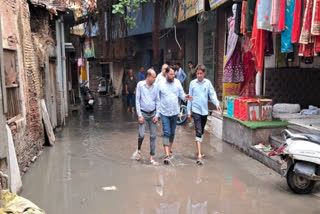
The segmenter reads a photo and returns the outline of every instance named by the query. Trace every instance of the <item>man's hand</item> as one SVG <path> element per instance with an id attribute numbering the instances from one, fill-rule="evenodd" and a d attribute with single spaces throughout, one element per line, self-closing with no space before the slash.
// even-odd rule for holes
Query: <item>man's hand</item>
<path id="1" fill-rule="evenodd" d="M 144 117 L 142 116 L 138 118 L 138 120 L 139 124 L 143 124 L 144 120 Z"/>
<path id="2" fill-rule="evenodd" d="M 190 122 L 191 122 L 191 114 L 188 114 L 187 120 Z"/>
<path id="3" fill-rule="evenodd" d="M 187 94 L 186 93 L 185 97 L 187 100 L 192 101 L 193 99 L 193 97 Z"/>
<path id="4" fill-rule="evenodd" d="M 127 89 L 126 92 L 127 96 L 129 93 Z"/>
<path id="5" fill-rule="evenodd" d="M 216 107 L 219 112 L 222 113 L 222 108 L 219 106 Z"/>
<path id="6" fill-rule="evenodd" d="M 153 119 L 153 122 L 156 123 L 158 122 L 158 117 L 155 116 Z"/>

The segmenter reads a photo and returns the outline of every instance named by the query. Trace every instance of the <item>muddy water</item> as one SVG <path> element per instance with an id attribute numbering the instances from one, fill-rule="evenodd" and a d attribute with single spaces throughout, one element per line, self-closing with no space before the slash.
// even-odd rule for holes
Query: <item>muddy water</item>
<path id="1" fill-rule="evenodd" d="M 128 213 L 145 214 L 149 213 L 164 214 L 183 214 L 254 213 L 282 213 L 318 213 L 320 209 L 320 199 L 312 195 L 304 196 L 293 195 L 288 189 L 285 182 L 279 175 L 212 136 L 206 133 L 204 139 L 203 146 L 206 157 L 204 167 L 195 166 L 195 146 L 193 142 L 193 129 L 189 123 L 177 128 L 177 136 L 174 148 L 174 158 L 171 166 L 163 166 L 153 167 L 148 164 L 149 145 L 146 138 L 143 147 L 143 160 L 139 162 L 129 159 L 136 148 L 137 136 L 137 127 L 136 116 L 127 112 L 120 99 L 114 99 L 100 98 L 94 112 L 85 112 L 73 113 L 63 131 L 57 134 L 57 142 L 54 147 L 46 148 L 42 155 L 23 178 L 24 189 L 22 195 L 33 201 L 49 214 L 109 214 Z M 157 153 L 156 159 L 160 161 L 163 155 L 161 144 L 161 126 L 158 126 Z M 116 186 L 117 190 L 105 191 L 101 187 Z"/>

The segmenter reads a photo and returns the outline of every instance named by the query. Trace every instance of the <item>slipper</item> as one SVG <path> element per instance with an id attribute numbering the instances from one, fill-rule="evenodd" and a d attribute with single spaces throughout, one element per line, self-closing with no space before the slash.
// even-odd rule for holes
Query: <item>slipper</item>
<path id="1" fill-rule="evenodd" d="M 167 165 L 169 165 L 170 158 L 168 157 L 170 156 L 166 156 L 164 160 L 164 164 Z"/>
<path id="2" fill-rule="evenodd" d="M 196 164 L 199 165 L 203 165 L 203 161 L 201 157 L 200 159 L 197 159 Z"/>
<path id="3" fill-rule="evenodd" d="M 150 161 L 151 165 L 155 166 L 159 166 L 159 163 L 157 161 L 153 160 Z"/>

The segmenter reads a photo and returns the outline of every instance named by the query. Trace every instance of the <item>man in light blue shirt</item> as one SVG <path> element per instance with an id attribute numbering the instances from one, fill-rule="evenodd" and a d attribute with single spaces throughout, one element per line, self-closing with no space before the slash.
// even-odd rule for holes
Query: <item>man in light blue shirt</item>
<path id="1" fill-rule="evenodd" d="M 177 70 L 175 74 L 177 79 L 179 80 L 182 85 L 183 85 L 187 77 L 187 76 L 181 67 L 181 65 L 182 64 L 178 63 L 177 62 L 176 67 Z"/>
<path id="2" fill-rule="evenodd" d="M 157 104 L 157 100 L 158 96 L 156 83 L 154 84 L 156 77 L 156 72 L 150 68 L 147 72 L 147 76 L 146 80 L 140 81 L 137 86 L 136 93 L 136 110 L 138 118 L 139 125 L 138 148 L 133 155 L 136 159 L 136 160 L 140 160 L 141 158 L 140 152 L 142 143 L 144 139 L 145 135 L 146 123 L 148 123 L 150 132 L 150 163 L 153 165 L 159 165 L 153 158 L 155 154 L 156 130 L 156 124 L 158 120 L 157 116 L 156 116 L 158 108 Z"/>
<path id="3" fill-rule="evenodd" d="M 146 79 L 145 74 L 145 68 L 142 66 L 140 66 L 138 74 L 138 81 L 142 81 Z"/>
<path id="4" fill-rule="evenodd" d="M 168 66 L 168 64 L 163 64 L 161 70 L 161 71 L 157 76 L 155 84 L 156 82 L 157 84 L 161 81 L 166 81 L 166 69 Z"/>
<path id="5" fill-rule="evenodd" d="M 201 143 L 203 138 L 204 128 L 206 124 L 207 120 L 208 110 L 208 96 L 212 102 L 221 113 L 221 111 L 215 90 L 211 84 L 210 80 L 204 78 L 205 76 L 205 69 L 206 69 L 204 65 L 197 65 L 196 71 L 197 79 L 191 81 L 189 88 L 189 95 L 193 97 L 193 101 L 189 102 L 187 107 L 188 115 L 188 119 L 191 120 L 191 113 L 192 111 L 192 116 L 194 120 L 196 135 L 195 141 L 196 141 L 198 153 L 196 154 L 198 155 L 196 164 L 202 165 L 203 163 L 202 159 L 204 155 L 201 152 Z"/>
<path id="6" fill-rule="evenodd" d="M 159 111 L 156 117 L 161 117 L 162 124 L 163 128 L 163 143 L 165 154 L 164 164 L 169 164 L 170 154 L 170 150 L 171 152 L 173 144 L 174 140 L 177 118 L 180 108 L 179 103 L 179 98 L 185 101 L 193 98 L 184 93 L 183 89 L 179 80 L 175 79 L 175 74 L 173 69 L 167 66 L 166 71 L 166 80 L 159 83 L 158 88 L 158 101 Z"/>

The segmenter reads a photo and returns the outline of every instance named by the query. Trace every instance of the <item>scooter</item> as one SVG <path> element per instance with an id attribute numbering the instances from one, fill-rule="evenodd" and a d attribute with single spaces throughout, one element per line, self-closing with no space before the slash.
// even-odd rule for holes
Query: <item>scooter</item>
<path id="1" fill-rule="evenodd" d="M 298 134 L 290 132 L 289 130 L 284 130 L 282 133 L 285 139 L 285 143 L 280 147 L 277 153 L 281 158 L 283 162 L 282 167 L 281 165 L 282 176 L 286 177 L 288 186 L 294 193 L 301 194 L 306 194 L 310 193 L 313 189 L 316 181 L 320 181 L 320 136 L 311 134 L 299 133 Z"/>
<path id="2" fill-rule="evenodd" d="M 84 99 L 83 99 L 86 109 L 93 109 L 95 101 L 88 86 L 87 85 L 88 81 L 84 81 L 80 86 L 80 90 L 82 94 Z"/>
<path id="3" fill-rule="evenodd" d="M 180 110 L 178 114 L 177 121 L 177 125 L 181 125 L 186 121 L 188 116 L 187 113 L 187 103 L 182 101 L 181 99 L 180 101 Z"/>

